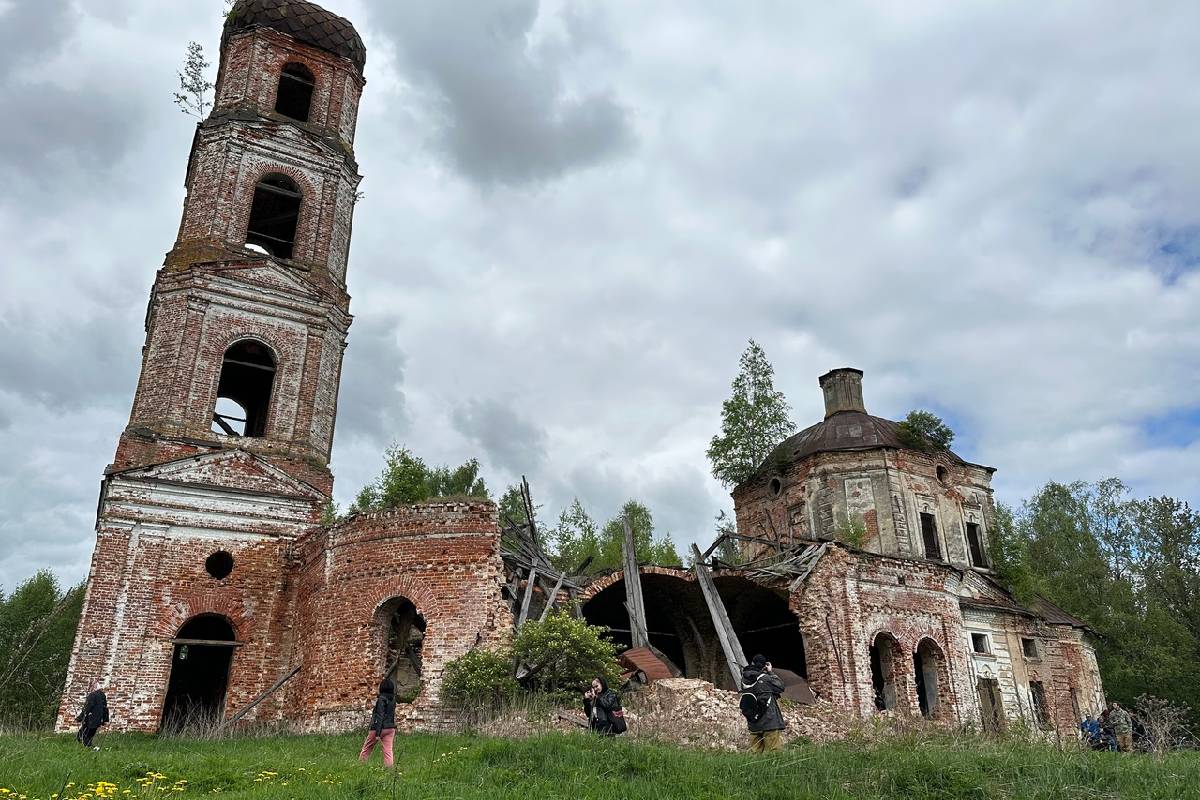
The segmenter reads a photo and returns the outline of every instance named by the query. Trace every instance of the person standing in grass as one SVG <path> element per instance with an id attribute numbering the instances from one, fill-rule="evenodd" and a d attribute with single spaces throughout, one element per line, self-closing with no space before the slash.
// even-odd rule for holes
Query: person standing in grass
<path id="1" fill-rule="evenodd" d="M 361 762 L 367 762 L 377 742 L 381 743 L 385 767 L 392 767 L 394 762 L 393 745 L 396 730 L 395 717 L 395 690 L 393 681 L 389 678 L 384 678 L 380 685 L 379 690 L 372 714 L 371 727 L 360 751 L 359 757 Z"/>
<path id="2" fill-rule="evenodd" d="M 754 656 L 750 664 L 743 669 L 740 708 L 747 721 L 750 738 L 750 747 L 753 752 L 783 750 L 782 731 L 787 727 L 778 705 L 778 700 L 786 688 L 782 680 L 774 674 L 772 665 L 762 654 Z"/>
<path id="3" fill-rule="evenodd" d="M 584 711 L 588 718 L 591 729 L 600 734 L 611 736 L 623 733 L 628 729 L 619 697 L 615 692 L 609 688 L 605 679 L 601 677 L 595 677 L 588 690 L 584 692 Z"/>
<path id="4" fill-rule="evenodd" d="M 99 680 L 92 680 L 83 708 L 77 717 L 77 721 L 81 723 L 77 738 L 84 746 L 99 751 L 99 746 L 93 746 L 93 738 L 100 727 L 109 722 L 109 715 L 106 696 L 102 689 Z"/>
<path id="5" fill-rule="evenodd" d="M 1133 751 L 1132 734 L 1132 720 L 1129 714 L 1115 700 L 1111 705 L 1111 710 L 1109 716 L 1109 721 L 1116 739 L 1117 747 L 1120 752 L 1129 752 Z"/>

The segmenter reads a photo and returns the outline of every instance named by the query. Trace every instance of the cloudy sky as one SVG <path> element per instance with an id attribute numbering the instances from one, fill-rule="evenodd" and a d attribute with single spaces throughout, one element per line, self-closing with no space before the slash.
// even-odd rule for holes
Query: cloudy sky
<path id="1" fill-rule="evenodd" d="M 764 345 L 801 428 L 822 415 L 816 376 L 838 365 L 863 368 L 868 411 L 893 418 L 927 407 L 952 422 L 961 456 L 997 467 L 997 497 L 1014 503 L 1045 481 L 1124 477 L 1138 493 L 1200 498 L 1200 3 L 1158 2 L 1149 15 L 1128 2 L 634 2 L 630 0 L 327 0 L 326 7 L 354 20 L 369 49 L 356 152 L 364 175 L 349 273 L 353 315 L 333 461 L 342 505 L 377 471 L 385 445 L 402 442 L 434 464 L 479 457 L 494 488 L 526 474 L 550 517 L 576 494 L 596 518 L 608 518 L 626 497 L 642 498 L 678 543 L 711 539 L 711 517 L 730 502 L 703 457 L 741 352 L 751 336 Z M 0 586 L 6 588 L 45 565 L 70 582 L 87 574 L 99 480 L 129 413 L 151 280 L 177 230 L 193 120 L 170 103 L 186 44 L 196 39 L 216 61 L 221 0 L 0 0 Z"/>

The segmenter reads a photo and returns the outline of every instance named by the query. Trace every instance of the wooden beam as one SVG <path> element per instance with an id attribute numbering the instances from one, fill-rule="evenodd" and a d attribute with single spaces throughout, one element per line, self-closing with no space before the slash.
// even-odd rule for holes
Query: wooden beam
<path id="1" fill-rule="evenodd" d="M 558 578 L 553 588 L 547 597 L 543 611 L 539 619 L 544 620 L 548 615 L 553 607 L 555 600 L 563 585 L 565 575 L 560 573 Z"/>
<path id="2" fill-rule="evenodd" d="M 705 551 L 700 556 L 701 560 L 706 560 L 729 535 L 723 533 L 715 539 Z"/>
<path id="3" fill-rule="evenodd" d="M 221 726 L 231 725 L 241 719 L 250 711 L 270 695 L 281 687 L 301 670 L 301 665 L 298 665 L 289 672 L 281 677 L 269 688 L 254 698 L 249 704 L 226 721 Z"/>
<path id="4" fill-rule="evenodd" d="M 536 569 L 531 568 L 527 579 L 527 583 L 516 626 L 519 631 L 527 619 L 534 587 L 537 575 Z"/>
<path id="5" fill-rule="evenodd" d="M 735 687 L 741 685 L 741 669 L 747 662 L 724 605 L 717 591 L 711 575 L 702 562 L 700 550 L 693 544 L 692 549 L 695 559 L 694 568 L 702 593 L 707 604 Z"/>
<path id="6" fill-rule="evenodd" d="M 649 647 L 644 605 L 636 556 L 636 546 L 631 526 L 627 515 L 623 516 L 624 536 L 622 547 L 624 570 L 624 581 L 626 593 L 626 607 L 629 612 L 632 643 L 633 647 Z"/>

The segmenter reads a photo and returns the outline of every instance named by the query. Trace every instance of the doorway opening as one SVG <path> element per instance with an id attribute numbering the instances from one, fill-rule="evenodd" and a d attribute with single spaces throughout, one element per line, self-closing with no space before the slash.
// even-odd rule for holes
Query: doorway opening
<path id="1" fill-rule="evenodd" d="M 385 602 L 376 613 L 376 623 L 385 637 L 384 658 L 384 673 L 394 681 L 396 702 L 409 703 L 416 699 L 421 690 L 422 660 L 422 650 L 426 627 L 426 621 L 411 601 L 403 597 L 397 597 Z"/>
<path id="2" fill-rule="evenodd" d="M 216 614 L 203 614 L 188 620 L 179 630 L 175 638 L 169 682 L 163 709 L 162 728 L 169 730 L 210 727 L 222 719 L 234 650 L 237 646 L 233 628 L 228 620 Z"/>

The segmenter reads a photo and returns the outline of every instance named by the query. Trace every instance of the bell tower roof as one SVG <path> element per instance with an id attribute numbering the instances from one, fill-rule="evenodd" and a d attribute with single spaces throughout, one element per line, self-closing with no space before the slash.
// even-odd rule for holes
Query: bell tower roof
<path id="1" fill-rule="evenodd" d="M 257 27 L 268 27 L 290 36 L 299 41 L 348 59 L 354 64 L 360 74 L 365 66 L 366 48 L 360 36 L 349 21 L 305 0 L 238 0 L 227 16 L 222 35 L 222 43 L 237 32 Z"/>

